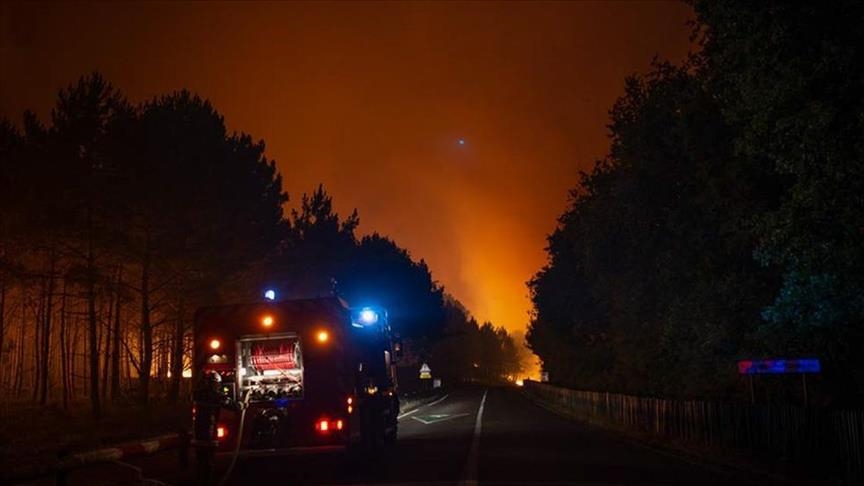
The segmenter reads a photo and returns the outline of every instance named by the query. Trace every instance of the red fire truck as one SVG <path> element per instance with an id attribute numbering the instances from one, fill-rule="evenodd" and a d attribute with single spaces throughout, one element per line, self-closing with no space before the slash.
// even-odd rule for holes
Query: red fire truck
<path id="1" fill-rule="evenodd" d="M 209 307 L 200 309 L 196 314 L 194 328 L 193 376 L 196 380 L 193 411 L 193 438 L 200 457 L 206 462 L 215 452 L 333 445 L 373 447 L 396 439 L 399 407 L 395 376 L 395 358 L 386 311 L 375 308 L 350 309 L 340 298 L 325 298 Z"/>

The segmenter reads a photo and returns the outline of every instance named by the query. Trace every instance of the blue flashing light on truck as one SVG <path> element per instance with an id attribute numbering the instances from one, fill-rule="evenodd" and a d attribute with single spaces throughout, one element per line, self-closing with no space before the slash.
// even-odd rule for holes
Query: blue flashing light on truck
<path id="1" fill-rule="evenodd" d="M 374 308 L 351 309 L 338 297 L 207 307 L 196 312 L 193 330 L 193 375 L 195 382 L 193 397 L 193 439 L 198 455 L 200 474 L 207 475 L 214 453 L 245 450 L 337 445 L 365 449 L 396 441 L 399 406 L 395 369 L 396 358 L 386 311 Z"/>

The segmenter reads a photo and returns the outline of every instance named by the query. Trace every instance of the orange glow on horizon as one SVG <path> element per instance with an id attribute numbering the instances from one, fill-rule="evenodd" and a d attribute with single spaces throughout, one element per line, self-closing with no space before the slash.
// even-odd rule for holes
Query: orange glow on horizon
<path id="1" fill-rule="evenodd" d="M 240 5 L 228 2 L 52 3 L 9 2 L 8 11 L 14 29 L 0 29 L 2 86 L 0 115 L 18 121 L 26 108 L 47 122 L 58 90 L 96 68 L 134 103 L 184 88 L 208 98 L 225 118 L 228 131 L 243 131 L 266 141 L 268 158 L 275 160 L 290 198 L 286 211 L 322 182 L 343 217 L 356 208 L 361 218 L 360 234 L 379 231 L 427 262 L 435 278 L 481 322 L 488 320 L 511 331 L 525 331 L 530 305 L 525 282 L 545 264 L 545 240 L 567 204 L 567 191 L 577 183 L 580 172 L 606 153 L 608 109 L 623 92 L 625 75 L 647 70 L 655 54 L 677 62 L 688 54 L 691 10 L 684 2 L 440 3 L 252 3 Z"/>

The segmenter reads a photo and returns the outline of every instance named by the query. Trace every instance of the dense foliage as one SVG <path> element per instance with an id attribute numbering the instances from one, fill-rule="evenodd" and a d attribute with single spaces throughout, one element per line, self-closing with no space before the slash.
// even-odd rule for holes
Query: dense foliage
<path id="1" fill-rule="evenodd" d="M 426 360 L 437 376 L 450 383 L 463 380 L 468 380 L 492 383 L 517 380 L 524 370 L 524 366 L 529 360 L 519 343 L 502 327 L 496 327 L 490 321 L 479 324 L 459 301 L 449 296 L 445 296 L 445 324 L 443 330 L 431 345 Z"/>
<path id="2" fill-rule="evenodd" d="M 864 363 L 858 350 L 864 343 L 864 232 L 864 164 L 862 86 L 862 5 L 857 2 L 791 4 L 770 2 L 697 2 L 696 34 L 702 49 L 680 67 L 657 61 L 649 74 L 628 78 L 625 93 L 610 111 L 610 151 L 571 193 L 571 203 L 548 242 L 549 263 L 529 282 L 535 311 L 528 339 L 554 380 L 576 387 L 671 396 L 732 396 L 745 393 L 734 366 L 738 358 L 818 356 L 826 368 L 818 385 L 822 401 L 849 399 L 864 390 Z M 797 393 L 779 381 L 766 383 L 776 395 Z"/>
<path id="3" fill-rule="evenodd" d="M 172 400 L 178 398 L 190 319 L 197 305 L 214 301 L 232 281 L 230 277 L 280 241 L 283 227 L 282 205 L 286 200 L 274 163 L 264 157 L 264 146 L 244 134 L 227 134 L 222 118 L 208 102 L 183 91 L 133 106 L 99 74 L 93 74 L 60 91 L 49 126 L 44 126 L 31 114 L 25 114 L 22 134 L 9 122 L 3 124 L 2 186 L 0 255 L 3 265 L 0 280 L 0 357 L 3 362 L 2 384 L 19 397 L 29 384 L 35 399 L 44 404 L 59 387 L 64 405 L 75 398 L 76 390 L 86 389 L 95 415 L 109 390 L 115 399 L 123 393 L 121 382 L 135 378 L 139 402 L 149 401 L 151 376 L 172 376 L 167 393 Z"/>

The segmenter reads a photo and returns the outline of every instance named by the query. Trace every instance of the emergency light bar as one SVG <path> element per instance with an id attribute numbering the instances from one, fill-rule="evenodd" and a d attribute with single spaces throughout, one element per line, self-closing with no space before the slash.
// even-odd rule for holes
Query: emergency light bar
<path id="1" fill-rule="evenodd" d="M 382 314 L 380 311 L 370 307 L 364 307 L 352 313 L 352 326 L 360 328 L 376 325 L 381 320 Z"/>

